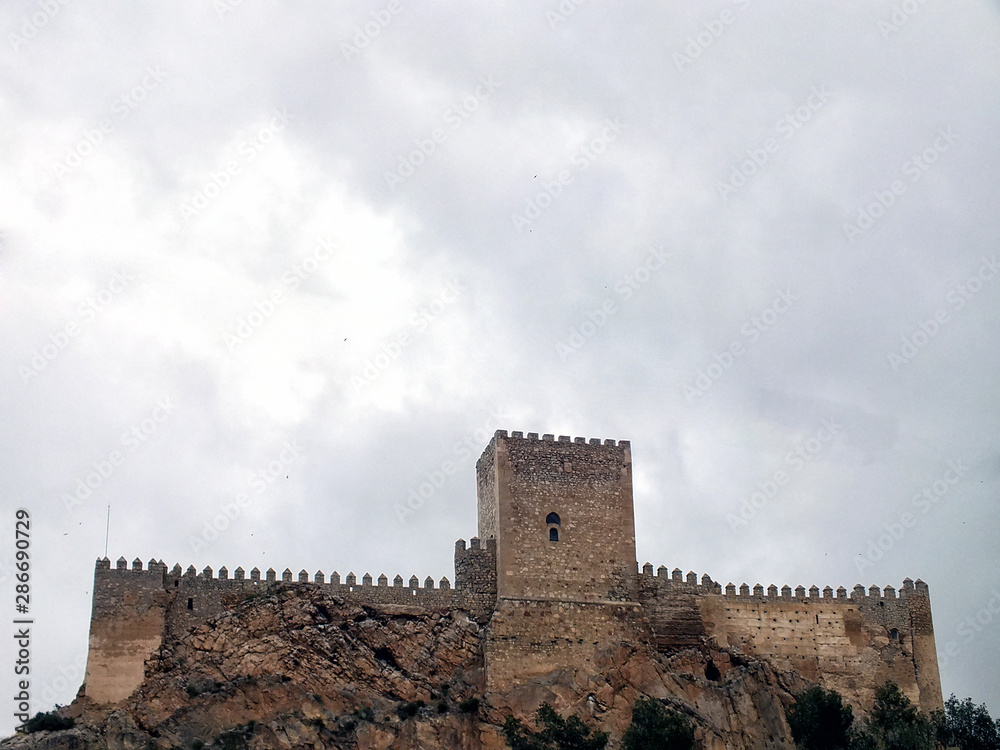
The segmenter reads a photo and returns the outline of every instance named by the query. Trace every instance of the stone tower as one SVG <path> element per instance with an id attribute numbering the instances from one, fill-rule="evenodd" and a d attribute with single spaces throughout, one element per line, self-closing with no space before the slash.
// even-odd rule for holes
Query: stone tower
<path id="1" fill-rule="evenodd" d="M 628 441 L 570 439 L 564 436 L 510 433 L 498 431 L 477 464 L 479 531 L 480 539 L 496 541 L 497 606 L 487 643 L 487 679 L 491 689 L 501 689 L 534 674 L 545 674 L 555 669 L 594 664 L 598 650 L 635 638 L 633 613 L 639 613 L 630 447 Z"/>

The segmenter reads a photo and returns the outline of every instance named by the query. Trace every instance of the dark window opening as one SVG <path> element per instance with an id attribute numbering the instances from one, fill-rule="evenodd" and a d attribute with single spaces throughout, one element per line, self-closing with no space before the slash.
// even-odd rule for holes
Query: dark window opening
<path id="1" fill-rule="evenodd" d="M 550 524 L 561 525 L 561 521 L 559 515 L 554 512 L 550 512 L 546 518 L 546 524 Z"/>
<path id="2" fill-rule="evenodd" d="M 178 587 L 179 583 L 179 581 L 177 580 L 174 581 L 174 586 L 177 587 Z"/>
<path id="3" fill-rule="evenodd" d="M 187 609 L 189 610 L 193 610 L 193 598 L 188 598 L 187 601 Z"/>
<path id="4" fill-rule="evenodd" d="M 555 542 L 559 542 L 559 534 L 558 529 L 554 528 L 549 528 L 549 541 Z"/>
<path id="5" fill-rule="evenodd" d="M 891 639 L 894 641 L 898 641 L 899 639 L 899 633 L 897 629 L 891 629 L 890 634 Z"/>

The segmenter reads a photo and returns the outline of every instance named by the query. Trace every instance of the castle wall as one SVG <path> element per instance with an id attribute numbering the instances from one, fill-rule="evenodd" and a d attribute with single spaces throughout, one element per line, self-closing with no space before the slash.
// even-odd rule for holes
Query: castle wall
<path id="1" fill-rule="evenodd" d="M 794 670 L 864 708 L 871 708 L 876 690 L 889 679 L 897 683 L 906 695 L 925 711 L 942 706 L 927 586 L 906 581 L 898 597 L 894 589 L 856 587 L 849 598 L 845 589 L 820 591 L 813 586 L 807 597 L 805 589 L 768 587 L 766 595 L 762 586 L 723 589 L 706 575 L 699 584 L 693 572 L 684 581 L 676 569 L 669 579 L 663 567 L 655 578 L 649 565 L 641 577 L 641 597 L 658 647 L 664 650 L 691 645 L 702 635 L 714 638 L 722 646 L 769 659 L 776 667 Z"/>
<path id="2" fill-rule="evenodd" d="M 497 597 L 497 586 L 496 539 L 487 539 L 481 543 L 480 539 L 474 537 L 470 541 L 468 550 L 464 540 L 457 540 L 455 550 L 455 568 L 456 588 L 464 593 L 466 600 L 466 609 L 479 624 L 486 624 L 493 613 Z"/>
<path id="3" fill-rule="evenodd" d="M 142 570 L 139 561 L 135 570 L 126 570 L 122 559 L 117 569 L 112 570 L 108 559 L 99 560 L 95 572 L 91 624 L 85 682 L 85 695 L 99 703 L 115 703 L 129 696 L 143 680 L 145 660 L 159 648 L 163 639 L 167 601 L 164 589 L 165 567 L 152 561 L 148 570 Z"/>
<path id="4" fill-rule="evenodd" d="M 634 600 L 636 573 L 630 449 L 627 441 L 572 439 L 566 436 L 545 435 L 540 441 L 536 434 L 508 433 L 499 429 L 477 465 L 479 478 L 480 536 L 496 533 L 499 598 L 542 598 L 587 601 Z M 546 523 L 549 513 L 559 514 L 559 524 Z M 558 541 L 549 540 L 552 529 L 558 534 Z"/>
<path id="5" fill-rule="evenodd" d="M 143 681 L 146 660 L 170 637 L 177 637 L 257 594 L 262 594 L 279 585 L 321 586 L 351 603 L 374 607 L 395 606 L 417 613 L 464 611 L 481 624 L 488 622 L 496 601 L 495 542 L 480 545 L 479 539 L 473 537 L 467 549 L 464 539 L 455 544 L 456 589 L 444 577 L 437 585 L 429 576 L 422 583 L 413 575 L 406 583 L 398 574 L 391 582 L 383 574 L 376 580 L 366 573 L 359 582 L 352 572 L 342 580 L 336 571 L 328 577 L 320 571 L 311 576 L 304 570 L 295 575 L 287 568 L 282 574 L 237 568 L 231 575 L 227 568 L 182 571 L 179 565 L 168 571 L 164 564 L 151 559 L 146 570 L 138 559 L 129 567 L 122 557 L 113 570 L 108 559 L 97 560 L 85 694 L 97 703 L 116 703 L 128 697 Z"/>
<path id="6" fill-rule="evenodd" d="M 544 600 L 500 599 L 491 622 L 484 645 L 487 685 L 491 691 L 507 691 L 535 677 L 543 676 L 557 670 L 577 670 L 584 674 L 599 674 L 614 666 L 615 649 L 620 645 L 630 646 L 644 641 L 646 634 L 642 628 L 641 610 L 639 604 L 628 602 L 610 604 Z"/>

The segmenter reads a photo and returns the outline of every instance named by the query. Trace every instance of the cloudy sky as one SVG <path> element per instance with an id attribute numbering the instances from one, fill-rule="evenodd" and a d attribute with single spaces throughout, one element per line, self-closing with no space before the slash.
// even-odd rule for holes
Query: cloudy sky
<path id="1" fill-rule="evenodd" d="M 994 3 L 770 3 L 757 1 L 619 4 L 591 2 L 417 6 L 405 0 L 350 4 L 225 0 L 92 8 L 64 0 L 3 2 L 0 95 L 0 451 L 6 536 L 0 590 L 13 611 L 14 509 L 30 511 L 33 711 L 71 700 L 83 676 L 95 558 L 161 558 L 168 564 L 452 577 L 453 542 L 476 534 L 474 462 L 496 428 L 632 440 L 639 561 L 707 573 L 722 583 L 895 586 L 918 576 L 930 585 L 944 692 L 1000 706 L 1000 576 L 997 565 L 1000 459 L 997 319 L 1000 312 L 998 252 L 998 6 Z M 3 684 L 13 689 L 13 652 L 4 647 Z"/>

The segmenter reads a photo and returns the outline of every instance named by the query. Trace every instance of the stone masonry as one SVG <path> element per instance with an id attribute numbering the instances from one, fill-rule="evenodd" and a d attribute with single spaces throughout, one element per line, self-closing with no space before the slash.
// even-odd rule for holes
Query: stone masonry
<path id="1" fill-rule="evenodd" d="M 168 568 L 162 561 L 97 560 L 85 695 L 98 704 L 116 704 L 127 698 L 143 682 L 145 665 L 168 636 L 182 634 L 272 586 L 320 586 L 355 605 L 383 607 L 411 613 L 461 611 L 480 624 L 488 691 L 510 690 L 557 670 L 601 671 L 600 654 L 615 644 L 641 644 L 664 653 L 707 644 L 767 659 L 777 668 L 791 671 L 840 693 L 863 709 L 871 705 L 875 690 L 890 678 L 924 711 L 942 706 L 928 588 L 922 581 L 904 580 L 901 589 L 855 586 L 853 590 L 811 587 L 722 585 L 705 576 L 645 564 L 640 572 L 636 562 L 630 442 L 498 431 L 477 463 L 479 536 L 455 544 L 455 581 L 364 575 L 359 583 L 355 574 L 260 571 Z"/>

